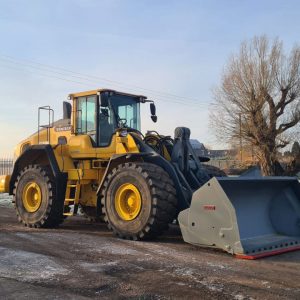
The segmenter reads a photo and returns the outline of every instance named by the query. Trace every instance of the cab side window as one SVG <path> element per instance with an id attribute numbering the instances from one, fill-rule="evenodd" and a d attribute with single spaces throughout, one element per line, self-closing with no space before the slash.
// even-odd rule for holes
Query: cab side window
<path id="1" fill-rule="evenodd" d="M 96 119 L 97 121 L 96 112 L 96 96 L 90 96 L 86 97 L 79 97 L 77 100 L 77 119 L 76 130 L 77 134 L 87 134 L 91 136 L 94 141 L 96 141 Z"/>

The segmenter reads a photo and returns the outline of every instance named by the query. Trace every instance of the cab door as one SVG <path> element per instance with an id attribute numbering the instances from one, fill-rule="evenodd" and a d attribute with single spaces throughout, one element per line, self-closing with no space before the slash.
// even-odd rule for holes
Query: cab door
<path id="1" fill-rule="evenodd" d="M 73 158 L 96 158 L 97 136 L 97 95 L 92 95 L 88 96 L 79 97 L 74 101 L 76 111 L 75 112 L 76 116 L 75 123 L 75 135 L 71 137 L 69 143 L 70 153 Z"/>

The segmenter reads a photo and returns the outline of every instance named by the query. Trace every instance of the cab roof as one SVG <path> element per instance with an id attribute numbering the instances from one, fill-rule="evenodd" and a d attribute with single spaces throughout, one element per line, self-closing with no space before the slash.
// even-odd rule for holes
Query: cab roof
<path id="1" fill-rule="evenodd" d="M 69 94 L 69 97 L 70 99 L 80 97 L 88 96 L 92 95 L 96 95 L 97 93 L 106 92 L 113 92 L 120 95 L 130 96 L 133 97 L 147 99 L 147 97 L 146 96 L 133 94 L 121 92 L 115 90 L 102 88 L 103 89 L 99 89 L 82 92 L 75 93 Z"/>

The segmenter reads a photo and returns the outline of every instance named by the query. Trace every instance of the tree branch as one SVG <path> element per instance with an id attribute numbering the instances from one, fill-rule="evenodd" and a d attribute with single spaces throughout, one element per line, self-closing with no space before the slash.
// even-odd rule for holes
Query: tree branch
<path id="1" fill-rule="evenodd" d="M 284 97 L 284 101 L 282 102 L 281 103 L 279 101 L 278 105 L 276 107 L 277 114 L 276 112 L 277 117 L 281 116 L 284 112 L 286 106 L 291 103 L 296 99 L 296 94 L 294 93 L 292 93 L 289 99 L 290 100 L 285 101 L 287 97 L 287 96 Z M 279 103 L 281 104 L 279 106 Z"/>
<path id="2" fill-rule="evenodd" d="M 287 130 L 288 129 L 296 125 L 300 122 L 300 111 L 296 117 L 295 115 L 295 118 L 291 121 L 290 122 L 281 124 L 277 130 L 277 134 L 281 134 Z"/>

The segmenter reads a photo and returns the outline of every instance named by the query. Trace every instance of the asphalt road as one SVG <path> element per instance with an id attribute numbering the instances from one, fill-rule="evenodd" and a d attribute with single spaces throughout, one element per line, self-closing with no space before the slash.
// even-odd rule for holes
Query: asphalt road
<path id="1" fill-rule="evenodd" d="M 91 298 L 112 299 L 276 299 L 300 299 L 300 251 L 254 261 L 240 260 L 220 251 L 192 246 L 183 242 L 178 228 L 174 227 L 161 238 L 152 242 L 137 242 L 120 240 L 112 236 L 104 224 L 94 225 L 82 217 L 74 217 L 68 220 L 58 229 L 29 229 L 17 223 L 14 210 L 3 203 L 0 207 L 0 299 L 87 299 Z"/>

